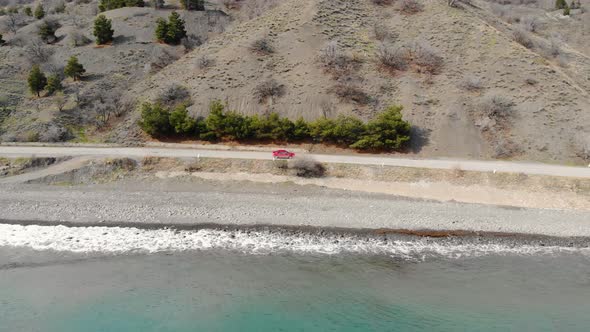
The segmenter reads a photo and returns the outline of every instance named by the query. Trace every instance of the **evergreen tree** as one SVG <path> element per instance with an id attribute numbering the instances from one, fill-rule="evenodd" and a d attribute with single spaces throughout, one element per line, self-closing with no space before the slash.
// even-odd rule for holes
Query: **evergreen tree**
<path id="1" fill-rule="evenodd" d="M 566 0 L 556 0 L 555 4 L 555 8 L 558 9 L 566 9 L 564 8 L 568 5 L 567 4 Z"/>
<path id="2" fill-rule="evenodd" d="M 181 4 L 184 9 L 187 10 L 204 11 L 205 7 L 204 0 L 180 0 Z"/>
<path id="3" fill-rule="evenodd" d="M 62 91 L 63 87 L 61 83 L 61 80 L 58 75 L 54 74 L 52 74 L 47 78 L 47 82 L 46 89 L 48 94 L 51 95 L 56 92 L 58 91 Z"/>
<path id="4" fill-rule="evenodd" d="M 40 97 L 40 92 L 44 89 L 47 84 L 47 79 L 43 72 L 40 69 L 38 65 L 34 65 L 31 70 L 28 77 L 28 84 L 30 91 Z"/>
<path id="5" fill-rule="evenodd" d="M 24 14 L 30 17 L 34 16 L 33 15 L 33 13 L 31 7 L 28 6 L 24 8 Z"/>
<path id="6" fill-rule="evenodd" d="M 64 68 L 64 72 L 66 76 L 71 77 L 76 81 L 76 80 L 80 80 L 81 76 L 85 73 L 85 69 L 83 67 L 78 61 L 77 57 L 73 56 L 68 60 L 66 67 Z"/>
<path id="7" fill-rule="evenodd" d="M 168 24 L 165 19 L 161 18 L 158 18 L 156 22 L 157 26 L 155 32 L 156 40 L 160 42 L 166 42 L 167 40 Z"/>
<path id="8" fill-rule="evenodd" d="M 45 12 L 43 7 L 41 3 L 39 3 L 36 8 L 34 14 L 35 18 L 37 19 L 41 19 L 45 16 Z"/>
<path id="9" fill-rule="evenodd" d="M 563 15 L 565 16 L 569 16 L 570 14 L 570 8 L 566 3 L 566 5 L 563 9 Z"/>
<path id="10" fill-rule="evenodd" d="M 171 44 L 179 44 L 182 38 L 186 37 L 186 31 L 184 25 L 184 20 L 181 19 L 178 13 L 173 11 L 169 17 L 168 27 L 166 37 L 166 43 Z"/>
<path id="11" fill-rule="evenodd" d="M 104 15 L 99 15 L 96 19 L 94 23 L 94 29 L 93 33 L 96 38 L 96 43 L 100 45 L 105 44 L 112 41 L 113 39 L 114 30 L 112 29 L 111 20 L 106 18 Z"/>
<path id="12" fill-rule="evenodd" d="M 139 125 L 145 132 L 153 136 L 159 136 L 169 134 L 172 130 L 170 123 L 169 116 L 169 112 L 165 109 L 159 104 L 152 105 L 148 103 L 142 104 L 141 113 L 141 119 Z"/>

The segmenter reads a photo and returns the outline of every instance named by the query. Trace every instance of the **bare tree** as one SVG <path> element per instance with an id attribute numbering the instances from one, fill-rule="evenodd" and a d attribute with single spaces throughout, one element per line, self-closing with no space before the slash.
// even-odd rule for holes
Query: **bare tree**
<path id="1" fill-rule="evenodd" d="M 23 25 L 24 21 L 22 14 L 16 13 L 9 13 L 4 23 L 6 29 L 16 34 L 19 28 Z"/>
<path id="2" fill-rule="evenodd" d="M 25 54 L 24 55 L 27 60 L 30 64 L 43 64 L 48 62 L 53 54 L 53 50 L 46 46 L 46 45 L 41 39 L 37 38 L 32 38 L 29 42 L 24 49 Z"/>
<path id="3" fill-rule="evenodd" d="M 67 101 L 63 93 L 58 93 L 54 98 L 54 102 L 59 111 L 61 112 L 65 106 L 67 102 Z"/>

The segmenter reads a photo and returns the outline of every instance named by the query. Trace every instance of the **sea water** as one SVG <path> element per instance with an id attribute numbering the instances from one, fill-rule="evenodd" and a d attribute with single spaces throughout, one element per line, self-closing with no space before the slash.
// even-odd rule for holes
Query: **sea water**
<path id="1" fill-rule="evenodd" d="M 122 228 L 78 228 L 0 225 L 0 331 L 122 331 L 492 331 L 590 331 L 590 256 L 586 249 L 504 245 L 471 245 L 421 240 L 387 241 L 337 236 L 275 235 L 265 232 L 143 230 Z"/>

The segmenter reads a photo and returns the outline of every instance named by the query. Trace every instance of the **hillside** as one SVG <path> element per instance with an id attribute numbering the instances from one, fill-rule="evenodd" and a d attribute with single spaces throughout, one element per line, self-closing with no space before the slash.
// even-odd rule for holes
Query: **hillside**
<path id="1" fill-rule="evenodd" d="M 293 119 L 302 116 L 310 121 L 323 115 L 354 114 L 367 121 L 389 104 L 404 105 L 403 117 L 413 124 L 412 152 L 421 156 L 441 156 L 475 158 L 505 158 L 551 162 L 582 162 L 587 156 L 590 126 L 590 59 L 587 26 L 583 23 L 588 14 L 579 10 L 570 17 L 565 17 L 538 4 L 507 7 L 480 1 L 450 7 L 443 1 L 423 2 L 423 8 L 414 13 L 402 10 L 405 0 L 379 6 L 371 0 L 286 0 L 277 4 L 253 0 L 249 3 L 267 3 L 254 15 L 244 15 L 247 5 L 224 10 L 230 15 L 224 28 L 207 34 L 207 42 L 182 56 L 182 46 L 172 47 L 153 43 L 152 32 L 146 23 L 169 13 L 146 8 L 125 8 L 106 12 L 107 17 L 112 18 L 121 42 L 105 49 L 90 45 L 79 51 L 81 62 L 88 63 L 88 71 L 126 77 L 122 84 L 110 88 L 120 92 L 116 100 L 129 100 L 131 105 L 154 100 L 173 85 L 181 85 L 189 90 L 192 102 L 189 111 L 194 116 L 206 115 L 210 101 L 218 99 L 226 103 L 230 109 L 246 114 L 275 112 Z M 140 114 L 134 109 L 125 109 L 121 118 L 111 119 L 105 127 L 92 133 L 95 139 L 128 143 L 149 138 L 136 126 Z M 145 70 L 145 54 L 161 47 L 181 58 L 156 71 Z M 537 15 L 540 29 L 525 33 L 532 42 L 518 43 L 514 37 L 524 26 L 526 15 Z M 203 13 L 182 11 L 188 26 L 197 34 L 198 17 L 185 16 Z M 263 83 L 274 88 L 268 98 L 259 98 L 257 92 Z M 124 64 L 119 67 L 104 67 L 117 53 Z M 387 55 L 406 63 L 383 63 Z M 558 45 L 554 38 L 556 30 L 565 32 Z M 269 49 L 252 49 L 256 42 L 269 45 Z M 18 108 L 26 108 L 29 102 L 25 97 Z M 83 82 L 86 89 L 95 89 L 91 83 Z"/>

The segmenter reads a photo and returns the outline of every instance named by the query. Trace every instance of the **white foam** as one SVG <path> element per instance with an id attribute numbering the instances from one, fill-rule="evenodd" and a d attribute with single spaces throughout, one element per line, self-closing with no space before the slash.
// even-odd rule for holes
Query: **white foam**
<path id="1" fill-rule="evenodd" d="M 111 253 L 115 254 L 139 252 L 152 253 L 156 252 L 219 249 L 233 250 L 253 254 L 267 254 L 279 252 L 330 254 L 350 253 L 365 254 L 382 254 L 411 259 L 422 259 L 434 256 L 442 256 L 455 258 L 480 256 L 491 254 L 509 254 L 532 255 L 562 253 L 579 253 L 590 255 L 590 249 L 581 249 L 551 246 L 535 246 L 531 245 L 513 246 L 505 244 L 454 244 L 448 241 L 429 241 L 421 239 L 409 241 L 388 241 L 353 236 L 349 237 L 336 235 L 321 236 L 292 234 L 283 234 L 265 231 L 228 231 L 208 229 L 197 230 L 147 229 L 116 227 L 80 227 L 23 225 L 14 225 L 0 224 L 0 246 L 26 247 L 36 250 L 50 250 L 83 253 Z"/>

